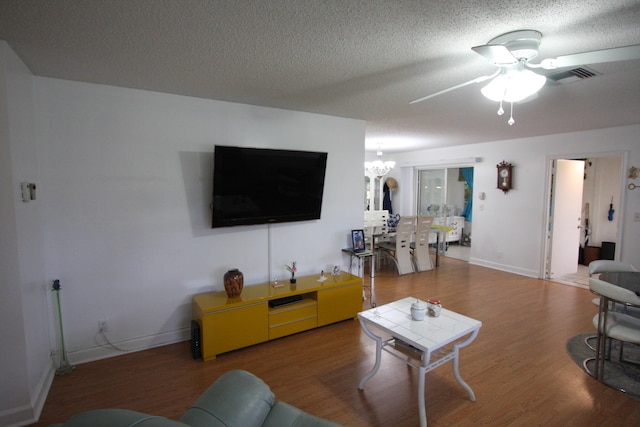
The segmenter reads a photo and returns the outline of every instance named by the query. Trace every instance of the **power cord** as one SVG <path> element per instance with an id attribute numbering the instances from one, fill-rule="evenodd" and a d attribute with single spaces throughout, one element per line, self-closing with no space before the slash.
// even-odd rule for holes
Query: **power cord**
<path id="1" fill-rule="evenodd" d="M 106 333 L 104 329 L 100 329 L 94 336 L 94 343 L 99 347 L 106 348 L 104 347 L 112 348 L 113 350 L 125 353 L 130 351 L 132 350 L 128 350 L 120 348 L 111 342 L 106 335 Z M 100 336 L 104 342 L 100 343 L 98 339 Z"/>

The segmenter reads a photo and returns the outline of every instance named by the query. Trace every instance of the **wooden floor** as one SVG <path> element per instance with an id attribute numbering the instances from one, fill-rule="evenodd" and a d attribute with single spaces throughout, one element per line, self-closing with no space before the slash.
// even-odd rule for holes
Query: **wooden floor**
<path id="1" fill-rule="evenodd" d="M 460 373 L 476 393 L 477 401 L 472 403 L 453 376 L 450 363 L 427 374 L 426 395 L 428 426 L 640 426 L 640 402 L 608 387 L 587 376 L 568 356 L 565 347 L 568 337 L 592 330 L 591 319 L 596 310 L 588 290 L 520 276 L 472 265 L 453 259 L 443 259 L 437 271 L 398 276 L 392 271 L 379 272 L 373 282 L 373 300 L 379 305 L 404 297 L 439 298 L 444 307 L 483 321 L 483 326 L 475 342 L 461 351 Z M 357 384 L 374 363 L 374 342 L 362 333 L 357 319 L 344 322 L 222 355 L 210 363 L 191 359 L 188 341 L 77 366 L 70 375 L 55 378 L 37 427 L 63 421 L 74 413 L 95 408 L 115 407 L 126 408 L 177 419 L 198 396 L 221 374 L 232 369 L 243 369 L 253 372 L 271 386 L 277 398 L 307 411 L 349 426 L 418 426 L 417 372 L 385 353 L 379 373 L 360 391 Z M 370 308 L 368 299 L 362 307 Z"/>

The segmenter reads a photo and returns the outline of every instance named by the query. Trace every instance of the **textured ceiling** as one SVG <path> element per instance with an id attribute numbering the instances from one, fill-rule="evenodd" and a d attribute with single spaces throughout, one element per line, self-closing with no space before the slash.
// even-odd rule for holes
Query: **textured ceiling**
<path id="1" fill-rule="evenodd" d="M 455 1 L 361 0 L 267 0 L 137 0 L 0 0 L 0 39 L 6 41 L 36 75 L 119 86 L 367 120 L 367 149 L 374 149 L 379 142 L 385 152 L 463 144 L 640 123 L 640 60 L 589 66 L 602 75 L 582 81 L 558 86 L 546 85 L 532 101 L 515 105 L 515 126 L 506 125 L 507 118 L 496 116 L 497 105 L 480 95 L 480 85 L 472 85 L 411 106 L 409 101 L 492 72 L 494 68 L 469 48 L 516 29 L 535 29 L 543 33 L 540 58 L 640 43 L 640 0 Z"/>

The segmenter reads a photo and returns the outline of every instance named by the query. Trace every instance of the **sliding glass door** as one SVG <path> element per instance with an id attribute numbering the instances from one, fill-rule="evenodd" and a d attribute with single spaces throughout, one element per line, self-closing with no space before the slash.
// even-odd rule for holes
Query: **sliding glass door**
<path id="1" fill-rule="evenodd" d="M 423 215 L 442 216 L 446 203 L 446 169 L 431 169 L 427 170 L 420 170 L 418 174 L 418 215 Z"/>
<path id="2" fill-rule="evenodd" d="M 429 169 L 422 169 L 417 171 L 417 215 L 435 216 L 434 227 L 441 229 L 440 240 L 441 244 L 440 249 L 442 254 L 449 254 L 450 243 L 456 244 L 456 258 L 468 259 L 469 254 L 468 247 L 471 243 L 471 206 L 473 190 L 473 168 L 457 168 Z M 459 250 L 459 246 L 465 246 L 467 250 Z"/>

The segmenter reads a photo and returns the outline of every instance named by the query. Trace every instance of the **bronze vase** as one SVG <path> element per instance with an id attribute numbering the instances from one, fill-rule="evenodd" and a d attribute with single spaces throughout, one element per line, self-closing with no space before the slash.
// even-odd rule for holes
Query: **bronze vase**
<path id="1" fill-rule="evenodd" d="M 228 297 L 232 298 L 240 296 L 241 292 L 242 292 L 244 279 L 243 274 L 239 269 L 231 269 L 225 273 L 224 278 L 224 286 Z"/>

